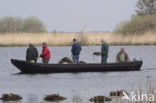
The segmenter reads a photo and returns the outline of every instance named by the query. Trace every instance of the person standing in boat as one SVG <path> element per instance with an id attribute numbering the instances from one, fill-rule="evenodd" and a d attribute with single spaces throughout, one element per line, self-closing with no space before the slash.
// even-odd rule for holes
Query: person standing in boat
<path id="1" fill-rule="evenodd" d="M 31 62 L 36 63 L 38 58 L 38 52 L 36 48 L 36 47 L 31 44 L 30 43 L 28 49 L 27 47 L 26 56 L 26 61 L 27 61 Z"/>
<path id="2" fill-rule="evenodd" d="M 82 49 L 81 50 L 81 45 L 79 44 L 75 38 L 73 40 L 72 50 L 71 48 L 73 62 L 77 64 L 78 62 L 79 64 L 79 58 L 80 52 Z"/>
<path id="3" fill-rule="evenodd" d="M 46 42 L 42 43 L 42 48 L 43 46 L 42 53 L 40 56 L 42 58 L 42 62 L 46 64 L 48 64 L 48 63 L 50 59 L 50 52 L 48 47 L 46 43 L 44 43 Z"/>
<path id="4" fill-rule="evenodd" d="M 128 54 L 126 53 L 124 48 L 121 48 L 120 52 L 118 53 L 116 57 L 116 61 L 117 63 L 126 62 L 130 62 L 130 60 Z"/>
<path id="5" fill-rule="evenodd" d="M 101 47 L 101 64 L 103 64 L 107 63 L 108 55 L 109 49 L 109 45 L 103 40 L 105 39 L 101 39 L 102 46 Z"/>

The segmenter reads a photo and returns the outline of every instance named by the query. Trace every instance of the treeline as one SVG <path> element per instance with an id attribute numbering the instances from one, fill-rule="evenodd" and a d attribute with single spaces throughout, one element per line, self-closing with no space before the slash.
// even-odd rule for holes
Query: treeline
<path id="1" fill-rule="evenodd" d="M 9 32 L 14 33 L 22 32 L 33 33 L 38 33 L 45 32 L 47 31 L 45 26 L 43 22 L 36 17 L 32 16 L 32 17 L 23 18 L 19 17 L 12 17 L 8 16 L 6 17 L 0 18 L 0 33 L 11 33 Z"/>
<path id="2" fill-rule="evenodd" d="M 137 5 L 136 3 L 137 11 L 136 9 L 136 14 L 131 17 L 131 20 L 127 21 L 125 21 L 117 25 L 115 31 L 116 33 L 120 33 L 124 35 L 135 34 L 144 34 L 146 32 L 152 31 L 156 31 L 156 0 L 138 0 Z"/>

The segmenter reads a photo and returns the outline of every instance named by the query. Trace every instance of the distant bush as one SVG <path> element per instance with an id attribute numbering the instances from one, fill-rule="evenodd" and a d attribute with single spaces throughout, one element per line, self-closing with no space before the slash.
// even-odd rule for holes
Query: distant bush
<path id="1" fill-rule="evenodd" d="M 147 16 L 136 16 L 132 17 L 130 21 L 126 21 L 117 25 L 115 31 L 116 33 L 120 33 L 125 35 L 130 34 L 142 34 L 149 31 L 156 31 L 156 19 L 155 21 L 156 15 L 149 15 Z"/>
<path id="2" fill-rule="evenodd" d="M 0 32 L 4 33 L 5 32 L 21 32 L 23 29 L 24 20 L 22 18 L 18 17 L 4 17 L 0 19 Z"/>
<path id="3" fill-rule="evenodd" d="M 45 32 L 46 30 L 44 23 L 41 21 L 36 17 L 29 17 L 25 19 L 24 19 L 20 17 L 4 17 L 0 19 L 0 33 L 6 33 L 10 32 L 8 33 L 13 32 L 13 33 L 22 32 L 28 32 L 32 33 Z"/>
<path id="4" fill-rule="evenodd" d="M 44 23 L 41 21 L 36 17 L 29 17 L 25 19 L 24 23 L 24 27 L 23 31 L 26 32 L 36 33 L 41 32 L 46 32 L 46 29 Z"/>

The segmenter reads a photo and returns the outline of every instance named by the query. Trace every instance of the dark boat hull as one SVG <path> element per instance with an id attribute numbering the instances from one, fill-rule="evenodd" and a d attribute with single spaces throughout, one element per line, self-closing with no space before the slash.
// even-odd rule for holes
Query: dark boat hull
<path id="1" fill-rule="evenodd" d="M 141 61 L 132 62 L 126 63 L 116 63 L 100 64 L 50 64 L 34 63 L 28 62 L 19 60 L 11 59 L 11 63 L 16 67 L 23 73 L 48 73 L 65 72 L 100 72 L 104 71 L 102 72 L 111 71 L 139 71 L 141 67 L 143 62 Z"/>

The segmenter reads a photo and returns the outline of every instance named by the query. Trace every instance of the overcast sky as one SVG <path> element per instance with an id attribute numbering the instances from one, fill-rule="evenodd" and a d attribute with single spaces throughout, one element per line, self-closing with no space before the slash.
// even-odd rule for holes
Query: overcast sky
<path id="1" fill-rule="evenodd" d="M 36 16 L 44 22 L 49 32 L 55 30 L 59 31 L 72 32 L 77 32 L 81 31 L 84 26 L 84 31 L 113 31 L 116 25 L 117 24 L 123 21 L 128 20 L 129 20 L 132 15 L 135 14 L 135 9 L 136 9 L 135 5 L 137 1 L 138 0 L 0 0 L 0 17 L 9 16 L 19 16 L 21 17 Z"/>

